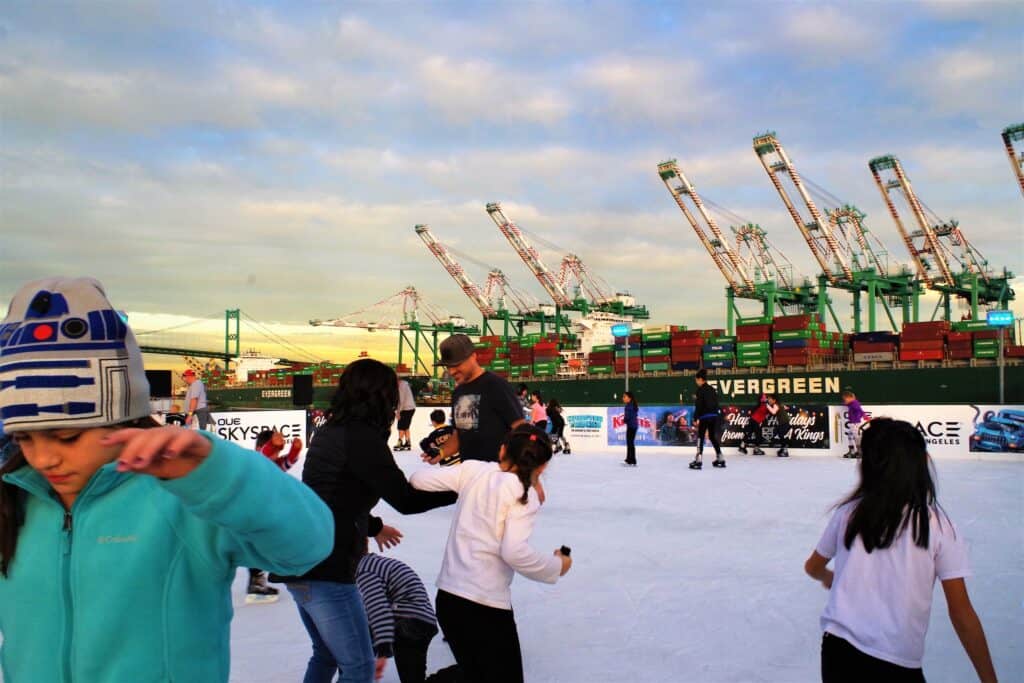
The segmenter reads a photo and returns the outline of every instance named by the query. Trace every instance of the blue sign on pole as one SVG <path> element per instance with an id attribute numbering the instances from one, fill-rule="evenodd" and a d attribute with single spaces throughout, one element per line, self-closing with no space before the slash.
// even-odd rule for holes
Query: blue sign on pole
<path id="1" fill-rule="evenodd" d="M 991 310 L 986 312 L 986 321 L 988 325 L 996 327 L 1008 327 L 1012 325 L 1014 321 L 1013 312 L 1009 310 Z"/>
<path id="2" fill-rule="evenodd" d="M 629 335 L 632 329 L 630 324 L 626 323 L 612 325 L 611 330 L 613 336 L 618 337 L 625 337 Z"/>

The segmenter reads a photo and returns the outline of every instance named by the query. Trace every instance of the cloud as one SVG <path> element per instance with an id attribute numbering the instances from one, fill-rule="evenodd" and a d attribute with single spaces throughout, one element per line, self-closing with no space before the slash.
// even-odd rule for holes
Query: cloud
<path id="1" fill-rule="evenodd" d="M 868 17 L 852 15 L 835 6 L 822 5 L 812 6 L 804 5 L 781 20 L 781 36 L 775 41 L 781 46 L 790 46 L 796 51 L 833 59 L 868 55 L 879 45 L 887 42 L 885 25 L 877 21 L 870 21 Z"/>
<path id="2" fill-rule="evenodd" d="M 445 56 L 432 56 L 422 61 L 418 67 L 419 85 L 425 103 L 443 115 L 447 121 L 460 124 L 482 121 L 505 123 L 523 122 L 550 125 L 563 121 L 570 113 L 572 106 L 567 97 L 553 88 L 545 85 L 544 81 L 510 70 L 499 68 L 495 63 L 485 60 L 456 61 Z"/>
<path id="3" fill-rule="evenodd" d="M 664 123 L 684 121 L 690 122 L 712 117 L 720 98 L 706 85 L 702 68 L 696 60 L 680 59 L 662 60 L 647 58 L 613 56 L 598 59 L 583 67 L 581 82 L 599 110 L 617 120 L 643 120 Z"/>

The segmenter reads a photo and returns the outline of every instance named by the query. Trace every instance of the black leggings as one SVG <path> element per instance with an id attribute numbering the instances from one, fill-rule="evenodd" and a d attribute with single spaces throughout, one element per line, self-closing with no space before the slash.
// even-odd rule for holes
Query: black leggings
<path id="1" fill-rule="evenodd" d="M 761 444 L 763 439 L 762 430 L 763 432 L 763 423 L 759 423 L 752 419 L 749 419 L 744 429 L 742 440 L 742 444 L 751 444 L 758 448 Z"/>
<path id="2" fill-rule="evenodd" d="M 884 681 L 888 683 L 925 683 L 923 670 L 907 668 L 873 657 L 857 649 L 847 641 L 829 633 L 825 633 L 822 640 L 821 657 L 821 673 L 823 683 L 860 683 L 864 681 Z"/>
<path id="3" fill-rule="evenodd" d="M 436 600 L 437 615 L 440 626 L 458 664 L 465 683 L 524 683 L 521 650 L 513 612 L 509 610 L 498 609 L 476 603 L 443 591 L 439 589 Z"/>
<path id="4" fill-rule="evenodd" d="M 630 464 L 636 464 L 636 456 L 635 439 L 638 427 L 627 427 L 626 436 L 627 449 L 626 462 Z"/>
<path id="5" fill-rule="evenodd" d="M 426 676 L 427 654 L 431 640 L 437 634 L 438 630 L 436 625 L 418 619 L 408 618 L 396 618 L 395 623 L 395 639 L 393 643 L 393 647 L 395 666 L 401 683 L 424 683 Z"/>
<path id="6" fill-rule="evenodd" d="M 718 417 L 703 417 L 699 419 L 697 442 L 697 454 L 702 455 L 705 433 L 710 440 L 717 456 L 721 457 L 721 447 L 718 432 Z"/>

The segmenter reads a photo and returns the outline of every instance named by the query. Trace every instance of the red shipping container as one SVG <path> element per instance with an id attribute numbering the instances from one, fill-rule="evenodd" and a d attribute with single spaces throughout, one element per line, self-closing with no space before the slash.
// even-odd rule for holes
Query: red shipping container
<path id="1" fill-rule="evenodd" d="M 981 330 L 973 333 L 973 339 L 999 339 L 999 332 L 996 330 Z"/>
<path id="2" fill-rule="evenodd" d="M 926 341 L 903 341 L 900 347 L 902 351 L 942 351 L 944 347 L 944 343 L 940 340 L 930 340 Z"/>
<path id="3" fill-rule="evenodd" d="M 775 330 L 783 331 L 807 329 L 812 324 L 812 316 L 805 314 L 803 315 L 782 316 L 774 318 L 773 322 Z"/>
<path id="4" fill-rule="evenodd" d="M 698 337 L 694 338 L 690 338 L 678 340 L 672 340 L 671 345 L 671 349 L 682 348 L 701 348 L 704 344 L 704 338 Z"/>
<path id="5" fill-rule="evenodd" d="M 757 325 L 747 325 L 737 326 L 737 336 L 747 333 L 761 333 L 766 332 L 770 333 L 772 330 L 772 324 L 759 324 Z"/>
<path id="6" fill-rule="evenodd" d="M 895 344 L 890 342 L 871 342 L 853 341 L 853 352 L 858 353 L 891 352 L 895 352 Z"/>
<path id="7" fill-rule="evenodd" d="M 947 332 L 951 329 L 950 322 L 942 320 L 942 321 L 905 322 L 902 326 L 903 333 L 904 332 L 917 330 L 918 331 L 926 330 Z"/>
<path id="8" fill-rule="evenodd" d="M 702 360 L 702 354 L 700 351 L 688 352 L 684 352 L 673 352 L 670 359 L 674 362 L 693 362 Z"/>
<path id="9" fill-rule="evenodd" d="M 972 340 L 972 334 L 969 332 L 950 332 L 946 334 L 946 338 L 949 343 L 958 342 L 965 342 L 970 343 Z"/>
<path id="10" fill-rule="evenodd" d="M 907 361 L 930 360 L 935 361 L 944 359 L 944 352 L 941 350 L 913 350 L 911 351 L 901 351 L 899 357 L 901 361 Z"/>
<path id="11" fill-rule="evenodd" d="M 1009 345 L 1004 347 L 1004 356 L 1008 358 L 1024 358 L 1024 346 L 1013 345 Z"/>
<path id="12" fill-rule="evenodd" d="M 748 331 L 743 328 L 739 328 L 737 332 L 737 342 L 758 341 L 772 341 L 770 330 L 758 331 Z M 756 326 L 760 328 L 764 326 Z"/>

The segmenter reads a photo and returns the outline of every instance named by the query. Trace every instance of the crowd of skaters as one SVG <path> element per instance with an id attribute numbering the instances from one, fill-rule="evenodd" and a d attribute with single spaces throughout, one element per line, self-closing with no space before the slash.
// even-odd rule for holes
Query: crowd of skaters
<path id="1" fill-rule="evenodd" d="M 304 681 L 369 681 L 379 676 L 388 656 L 408 653 L 397 666 L 403 681 L 426 679 L 424 651 L 435 634 L 434 615 L 458 663 L 432 680 L 522 681 L 522 656 L 509 593 L 514 573 L 552 584 L 569 571 L 573 561 L 565 545 L 550 554 L 534 550 L 528 542 L 546 494 L 541 476 L 554 452 L 547 431 L 527 422 L 524 411 L 542 403 L 537 395 L 526 408 L 509 383 L 479 366 L 470 339 L 458 334 L 441 344 L 441 362 L 455 381 L 450 431 L 440 422 L 422 457 L 431 464 L 406 479 L 386 443 L 401 403 L 398 378 L 388 366 L 367 358 L 350 364 L 341 377 L 327 419 L 310 444 L 301 482 L 283 473 L 294 460 L 272 433 L 260 449 L 264 458 L 205 431 L 158 424 L 151 418 L 141 353 L 130 328 L 116 320 L 101 284 L 89 278 L 54 278 L 28 283 L 15 294 L 0 330 L 0 418 L 13 443 L 0 470 L 0 622 L 3 626 L 3 677 L 10 683 L 46 680 L 119 681 L 227 681 L 229 657 L 230 588 L 236 567 L 259 567 L 287 587 L 312 643 Z M 909 423 L 881 418 L 861 432 L 861 482 L 837 509 L 804 569 L 830 591 L 822 623 L 822 680 L 923 680 L 921 664 L 934 581 L 941 581 L 953 625 L 981 681 L 996 681 L 985 637 L 964 586 L 969 570 L 964 540 L 936 501 L 925 440 Z M 374 538 L 382 550 L 401 541 L 401 532 L 369 513 L 381 498 L 403 515 L 455 504 L 433 606 L 423 598 L 418 577 L 406 566 L 370 557 L 367 539 Z M 699 376 L 697 418 L 721 458 L 714 439 L 717 399 Z M 203 420 L 198 403 L 189 401 L 189 418 Z M 102 325 L 89 342 L 81 341 L 89 324 Z"/>

